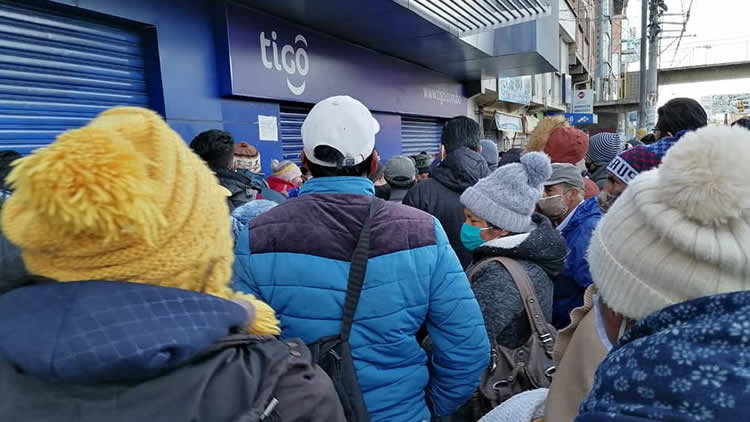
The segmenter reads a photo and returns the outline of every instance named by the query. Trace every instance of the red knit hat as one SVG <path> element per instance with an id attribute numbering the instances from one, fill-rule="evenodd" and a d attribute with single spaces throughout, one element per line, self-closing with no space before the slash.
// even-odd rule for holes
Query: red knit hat
<path id="1" fill-rule="evenodd" d="M 587 134 L 578 129 L 566 127 L 562 127 L 555 130 L 551 133 L 543 151 L 549 155 L 552 163 L 563 163 L 576 164 L 583 160 L 588 149 L 589 145 L 589 138 Z"/>
<path id="2" fill-rule="evenodd" d="M 258 152 L 256 148 L 246 142 L 242 142 L 234 145 L 234 156 L 240 156 L 245 157 L 254 158 L 258 156 Z"/>

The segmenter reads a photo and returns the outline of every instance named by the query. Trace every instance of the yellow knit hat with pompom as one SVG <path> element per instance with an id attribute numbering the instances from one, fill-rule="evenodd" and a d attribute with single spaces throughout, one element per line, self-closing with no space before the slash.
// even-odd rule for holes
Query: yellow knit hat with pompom
<path id="1" fill-rule="evenodd" d="M 3 207 L 2 226 L 7 238 L 22 250 L 24 261 L 30 273 L 59 281 L 102 280 L 137 282 L 202 292 L 228 299 L 243 299 L 254 305 L 256 316 L 249 329 L 255 334 L 279 334 L 278 322 L 272 309 L 252 296 L 234 292 L 229 287 L 233 257 L 233 242 L 228 221 L 229 213 L 225 196 L 211 170 L 156 113 L 142 108 L 118 107 L 104 112 L 84 127 L 61 134 L 54 143 L 16 162 L 7 180 L 16 190 Z"/>

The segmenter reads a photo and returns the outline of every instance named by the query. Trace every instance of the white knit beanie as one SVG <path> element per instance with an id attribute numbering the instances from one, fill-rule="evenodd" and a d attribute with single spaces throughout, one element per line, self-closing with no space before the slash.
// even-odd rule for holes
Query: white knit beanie
<path id="1" fill-rule="evenodd" d="M 635 320 L 674 304 L 705 296 L 750 289 L 750 181 L 747 176 L 747 159 L 750 155 L 750 132 L 743 128 L 710 127 L 687 134 L 669 151 L 658 169 L 643 173 L 632 181 L 599 224 L 593 235 L 588 252 L 591 275 L 604 301 L 616 312 Z"/>
<path id="2" fill-rule="evenodd" d="M 521 157 L 520 163 L 513 163 L 499 168 L 489 175 L 464 191 L 460 198 L 461 203 L 470 210 L 496 227 L 515 233 L 522 233 L 527 231 L 531 223 L 531 218 L 537 202 L 541 198 L 543 191 L 543 183 L 548 179 L 552 172 L 549 158 L 546 154 L 538 152 L 530 152 Z"/>

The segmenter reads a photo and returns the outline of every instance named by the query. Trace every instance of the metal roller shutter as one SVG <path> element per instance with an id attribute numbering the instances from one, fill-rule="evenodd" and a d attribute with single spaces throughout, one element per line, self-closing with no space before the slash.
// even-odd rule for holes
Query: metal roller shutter
<path id="1" fill-rule="evenodd" d="M 432 154 L 437 153 L 440 148 L 440 140 L 443 124 L 443 120 L 431 118 L 402 117 L 401 124 L 402 146 L 402 155 L 415 155 L 421 152 L 426 152 Z"/>
<path id="2" fill-rule="evenodd" d="M 142 40 L 139 34 L 131 29 L 103 24 L 101 20 L 88 19 L 0 1 L 0 149 L 12 149 L 25 153 L 52 142 L 63 131 L 81 126 L 102 111 L 117 105 L 148 106 L 149 102 L 145 80 Z"/>
<path id="3" fill-rule="evenodd" d="M 281 133 L 283 153 L 283 160 L 289 160 L 300 165 L 301 154 L 303 150 L 303 146 L 301 132 L 302 125 L 310 109 L 305 107 L 285 106 L 281 106 L 280 113 Z"/>

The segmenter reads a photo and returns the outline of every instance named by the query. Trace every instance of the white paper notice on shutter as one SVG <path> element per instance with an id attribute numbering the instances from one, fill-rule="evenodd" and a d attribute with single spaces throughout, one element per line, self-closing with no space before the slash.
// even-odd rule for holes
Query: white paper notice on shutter
<path id="1" fill-rule="evenodd" d="M 274 116 L 270 116 L 258 115 L 259 135 L 259 141 L 278 141 L 278 131 L 277 118 Z"/>

